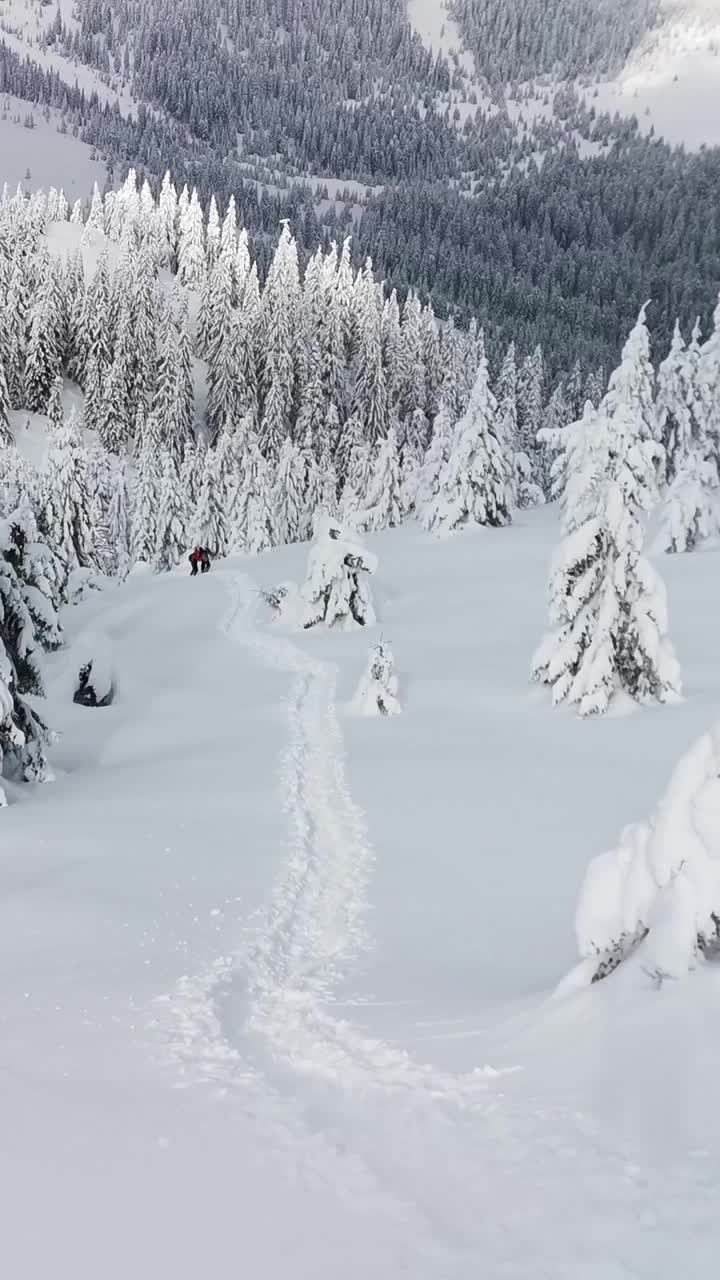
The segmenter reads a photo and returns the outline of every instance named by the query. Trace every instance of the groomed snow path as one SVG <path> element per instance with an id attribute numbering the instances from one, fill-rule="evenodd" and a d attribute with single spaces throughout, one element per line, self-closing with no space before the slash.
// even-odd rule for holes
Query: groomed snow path
<path id="1" fill-rule="evenodd" d="M 713 975 L 661 998 L 611 985 L 562 1004 L 548 1004 L 529 968 L 508 992 L 501 974 L 493 998 L 488 977 L 455 991 L 453 938 L 421 935 L 404 947 L 392 921 L 409 919 L 432 871 L 440 900 L 452 890 L 453 850 L 482 799 L 482 788 L 447 825 L 449 846 L 421 865 L 423 798 L 432 788 L 442 811 L 467 760 L 448 760 L 441 741 L 427 777 L 425 752 L 448 720 L 458 749 L 487 776 L 498 767 L 481 741 L 466 739 L 451 680 L 473 687 L 462 665 L 479 622 L 462 614 L 482 602 L 487 692 L 480 725 L 488 735 L 494 715 L 519 718 L 518 732 L 531 741 L 548 711 L 523 684 L 503 706 L 503 689 L 513 663 L 500 628 L 494 668 L 488 661 L 493 615 L 516 611 L 530 653 L 549 541 L 546 518 L 499 541 L 455 541 L 450 575 L 447 546 L 419 546 L 415 532 L 377 540 L 392 588 L 381 603 L 400 660 L 424 625 L 431 671 L 445 671 L 441 714 L 409 701 L 403 727 L 352 721 L 345 707 L 360 672 L 369 637 L 288 636 L 267 622 L 256 585 L 301 572 L 303 549 L 217 567 L 207 579 L 142 577 L 75 610 L 70 628 L 103 629 L 116 652 L 118 701 L 105 713 L 67 706 L 73 647 L 52 668 L 52 720 L 65 726 L 56 786 L 22 794 L 3 818 L 7 838 L 0 867 L 2 1154 L 3 1251 L 13 1280 L 152 1280 L 252 1276 L 461 1278 L 474 1276 L 572 1280 L 676 1280 L 690 1256 L 695 1277 L 715 1274 L 720 1178 L 712 1110 L 719 1050 L 706 1013 L 720 992 Z M 544 874 L 514 888 L 539 913 L 555 892 L 552 853 L 526 817 L 528 837 L 516 863 L 550 863 Z M 388 792 L 378 792 L 373 770 L 397 766 L 403 840 L 388 840 Z M 487 893 L 497 906 L 507 896 L 492 858 L 501 832 L 485 829 L 466 856 L 487 858 Z M 415 746 L 416 808 L 403 802 L 399 737 L 408 732 Z M 576 739 L 577 723 L 561 719 L 556 741 L 546 732 L 551 767 Z M 482 967 L 503 966 L 499 941 L 488 933 Z M 576 856 L 576 877 L 598 845 L 588 829 Z M 584 750 L 601 762 L 606 746 L 584 725 Z M 638 718 L 613 725 L 615 746 L 637 731 Z M 409 855 L 418 857 L 418 877 L 391 874 Z M 403 958 L 428 996 L 398 978 Z M 674 743 L 690 726 L 678 719 L 667 734 L 670 760 Z"/>

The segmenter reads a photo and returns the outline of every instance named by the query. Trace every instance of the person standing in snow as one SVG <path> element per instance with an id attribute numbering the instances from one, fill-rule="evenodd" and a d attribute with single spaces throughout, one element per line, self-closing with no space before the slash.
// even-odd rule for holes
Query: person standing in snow
<path id="1" fill-rule="evenodd" d="M 201 564 L 203 564 L 203 550 L 200 546 L 196 546 L 188 558 L 191 565 L 191 576 L 197 576 L 198 570 Z"/>
<path id="2" fill-rule="evenodd" d="M 203 574 L 207 573 L 209 571 L 211 564 L 211 556 L 208 548 L 204 547 L 200 548 L 201 558 L 201 570 Z"/>

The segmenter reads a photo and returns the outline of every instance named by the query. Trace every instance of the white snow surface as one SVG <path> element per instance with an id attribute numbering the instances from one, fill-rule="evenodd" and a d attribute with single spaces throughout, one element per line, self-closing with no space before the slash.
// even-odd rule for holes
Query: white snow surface
<path id="1" fill-rule="evenodd" d="M 667 15 L 663 24 L 649 35 L 634 52 L 620 75 L 614 80 L 594 87 L 589 101 L 599 109 L 627 116 L 636 114 L 641 128 L 646 133 L 653 125 L 657 134 L 673 144 L 682 144 L 690 149 L 720 145 L 720 7 L 716 0 L 666 0 Z"/>
<path id="2" fill-rule="evenodd" d="M 291 631 L 273 619 L 257 589 L 304 578 L 306 546 L 217 563 L 208 576 L 136 574 L 65 613 L 69 648 L 48 661 L 48 720 L 64 732 L 52 756 L 58 781 L 46 787 L 9 787 L 0 865 L 0 1098 L 3 1273 L 17 1280 L 220 1280 L 225 1277 L 413 1280 L 677 1280 L 691 1262 L 694 1278 L 715 1276 L 720 1238 L 720 1126 L 714 1105 L 720 1050 L 715 1016 L 720 974 L 713 966 L 658 990 L 612 979 L 558 1002 L 548 994 L 574 963 L 573 911 L 587 864 L 629 821 L 651 812 L 679 755 L 717 719 L 720 695 L 715 626 L 697 624 L 700 609 L 713 611 L 719 552 L 667 558 L 672 634 L 687 679 L 685 703 L 587 723 L 559 710 L 527 680 L 531 652 L 546 623 L 546 566 L 558 533 L 556 513 L 547 508 L 501 531 L 472 530 L 438 542 L 411 526 L 367 539 L 380 564 L 374 586 L 379 625 L 351 633 Z M 354 717 L 347 709 L 368 649 L 382 634 L 402 658 L 404 715 L 387 719 Z M 103 633 L 112 652 L 118 694 L 113 706 L 96 712 L 72 705 L 65 673 L 88 632 Z"/>
<path id="3" fill-rule="evenodd" d="M 46 121 L 43 111 L 18 98 L 2 96 L 0 100 L 0 188 L 5 182 L 12 191 L 20 184 L 28 192 L 52 187 L 63 188 L 70 204 L 79 198 L 85 200 L 90 194 L 96 181 L 102 190 L 106 176 L 105 164 L 94 158 L 92 148 L 70 133 L 58 133 L 59 113 L 52 112 Z M 34 122 L 34 128 L 27 128 L 24 122 L 30 114 Z"/>

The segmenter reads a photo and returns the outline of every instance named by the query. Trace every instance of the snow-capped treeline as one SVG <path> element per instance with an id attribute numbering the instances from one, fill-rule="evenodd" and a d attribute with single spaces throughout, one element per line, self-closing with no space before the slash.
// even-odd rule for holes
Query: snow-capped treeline
<path id="1" fill-rule="evenodd" d="M 12 409 L 47 414 L 51 428 L 48 466 L 35 477 L 18 454 L 3 457 L 7 506 L 23 493 L 46 515 L 46 535 L 70 563 L 113 571 L 140 559 L 171 568 L 191 541 L 200 540 L 214 551 L 252 550 L 309 536 L 315 510 L 365 510 L 368 529 L 393 525 L 415 509 L 430 527 L 446 527 L 461 479 L 451 445 L 456 430 L 469 465 L 479 474 L 478 449 L 496 462 L 497 485 L 508 494 L 489 499 L 487 522 L 501 523 L 512 506 L 541 500 L 547 484 L 547 454 L 536 442 L 539 428 L 564 426 L 572 411 L 561 388 L 545 403 L 543 358 L 540 348 L 519 363 L 511 345 L 496 378 L 490 379 L 481 332 L 438 325 L 431 309 L 411 294 L 402 307 L 375 279 L 370 262 L 358 272 L 352 269 L 349 243 L 314 254 L 301 276 L 295 243 L 285 225 L 263 287 L 232 204 L 221 222 L 213 202 L 206 221 L 198 198 L 165 182 L 158 201 L 130 175 L 122 190 L 69 210 L 62 194 L 6 197 L 0 209 L 0 364 L 4 373 L 0 419 L 7 440 Z M 45 231 L 67 220 L 78 225 L 78 249 L 64 256 L 51 253 Z M 65 420 L 62 395 L 69 379 L 84 391 L 83 419 Z M 77 516 L 52 523 L 51 511 L 66 509 L 64 496 L 50 504 L 47 494 L 62 485 L 73 495 Z M 596 382 L 574 390 L 598 401 L 603 388 Z"/>
<path id="2" fill-rule="evenodd" d="M 199 540 L 218 555 L 308 538 L 316 511 L 355 512 L 366 529 L 389 528 L 411 513 L 439 533 L 468 521 L 496 525 L 509 522 L 513 510 L 560 494 L 569 465 L 574 485 L 582 469 L 563 430 L 587 401 L 596 410 L 605 390 L 596 379 L 557 387 L 547 402 L 541 348 L 518 363 L 512 343 L 496 375 L 489 368 L 481 332 L 440 325 L 412 293 L 402 307 L 374 278 L 371 263 L 355 273 L 348 244 L 315 253 L 301 274 L 295 242 L 285 225 L 263 287 L 232 203 L 222 221 L 213 201 L 206 220 L 198 197 L 165 181 L 158 201 L 131 173 L 121 190 L 69 209 L 62 193 L 5 196 L 0 209 L 0 428 L 10 443 L 9 416 L 13 409 L 46 414 L 50 425 L 48 463 L 39 475 L 12 449 L 2 459 L 5 512 L 24 497 L 30 502 L 52 547 L 69 564 L 123 573 L 139 559 L 167 569 L 180 560 L 188 544 Z M 687 550 L 714 530 L 718 458 L 719 316 L 706 343 L 696 327 L 688 346 L 678 330 L 655 383 L 648 343 L 646 405 L 652 439 L 665 447 L 666 548 Z M 46 231 L 68 220 L 78 227 L 75 252 L 52 253 Z M 63 413 L 63 391 L 71 380 L 83 390 L 83 420 Z M 601 432 L 585 431 L 595 448 Z M 560 450 L 553 483 L 550 464 Z"/>

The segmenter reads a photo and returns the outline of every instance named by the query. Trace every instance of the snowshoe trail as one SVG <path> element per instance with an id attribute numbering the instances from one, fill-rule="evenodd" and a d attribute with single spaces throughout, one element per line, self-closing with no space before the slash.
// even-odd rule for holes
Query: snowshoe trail
<path id="1" fill-rule="evenodd" d="M 401 1239 L 403 1260 L 419 1274 L 466 1277 L 473 1260 L 487 1254 L 504 1259 L 501 1275 L 526 1277 L 544 1221 L 563 1224 L 563 1275 L 601 1276 L 608 1245 L 593 1218 L 593 1207 L 611 1199 L 620 1180 L 624 1187 L 624 1218 L 614 1220 L 616 1255 L 625 1257 L 630 1277 L 636 1265 L 661 1277 L 664 1252 L 678 1226 L 671 1205 L 681 1205 L 694 1171 L 639 1170 L 628 1153 L 606 1145 L 584 1116 L 562 1109 L 533 1108 L 528 1097 L 504 1097 L 496 1073 L 483 1071 L 457 1076 L 415 1061 L 406 1052 L 366 1034 L 332 1010 L 336 989 L 368 948 L 368 888 L 374 857 L 365 819 L 348 789 L 336 701 L 336 671 L 289 640 L 253 625 L 254 583 L 241 576 L 229 578 L 230 603 L 221 629 L 257 661 L 288 673 L 292 681 L 287 707 L 288 740 L 279 765 L 279 791 L 288 822 L 287 854 L 267 904 L 247 924 L 243 944 L 234 955 L 220 958 L 207 975 L 185 980 L 172 999 L 172 1053 L 189 1077 L 242 1093 L 246 1105 L 262 1118 L 272 1139 L 307 1170 L 359 1210 L 388 1218 Z M 696 1217 L 712 1221 L 714 1188 L 696 1185 Z M 567 1200 L 580 1180 L 584 1189 L 582 1210 L 568 1223 Z M 653 1232 L 638 1236 L 638 1224 L 653 1219 Z M 662 1197 L 671 1207 L 664 1217 L 655 1210 Z"/>

